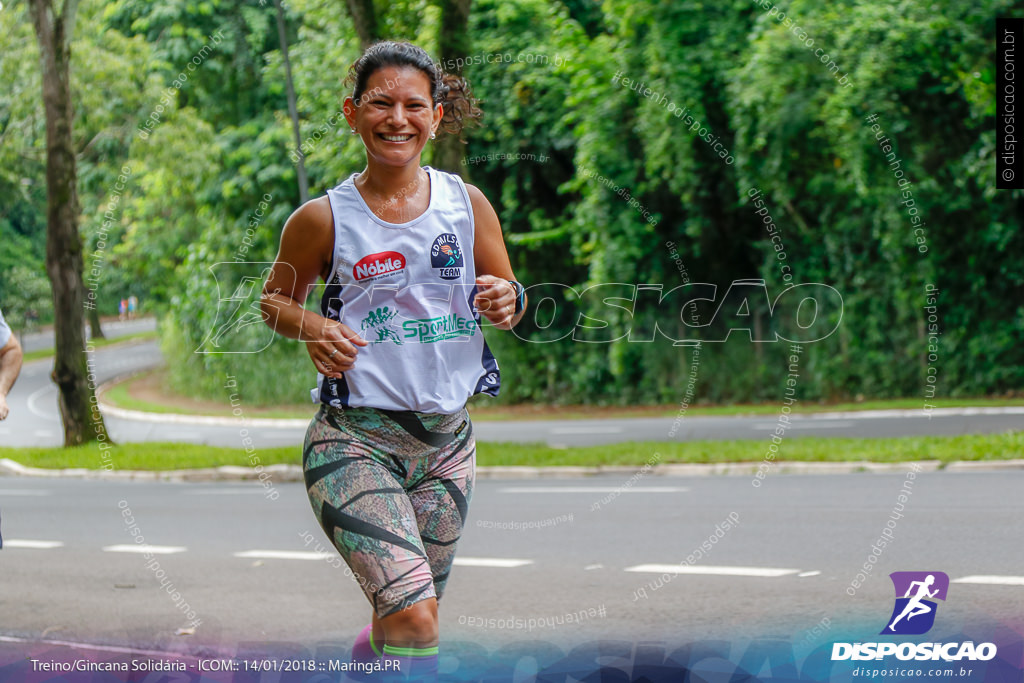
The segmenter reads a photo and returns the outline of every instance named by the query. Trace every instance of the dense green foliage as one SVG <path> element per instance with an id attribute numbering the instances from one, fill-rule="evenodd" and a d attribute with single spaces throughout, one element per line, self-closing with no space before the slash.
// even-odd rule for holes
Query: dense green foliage
<path id="1" fill-rule="evenodd" d="M 807 400 L 925 395 L 930 365 L 939 397 L 1018 391 L 1024 382 L 1023 192 L 994 190 L 994 17 L 1021 14 L 1009 0 L 970 3 L 873 0 L 826 3 L 792 0 L 781 7 L 791 24 L 753 0 L 718 2 L 476 0 L 470 18 L 472 47 L 464 70 L 485 110 L 484 125 L 468 130 L 464 177 L 482 188 L 499 212 L 519 280 L 533 285 L 535 311 L 514 335 L 487 333 L 504 372 L 505 401 L 624 403 L 680 401 L 690 380 L 692 351 L 665 338 L 703 339 L 693 399 L 719 402 L 781 399 L 788 368 L 789 344 L 751 342 L 793 328 L 794 305 L 771 306 L 789 284 L 826 283 L 842 296 L 842 320 L 834 334 L 807 346 L 799 362 L 798 395 Z M 108 4 L 84 2 L 74 50 L 86 268 L 100 262 L 99 300 L 109 314 L 130 292 L 162 310 L 162 334 L 176 390 L 223 398 L 228 374 L 238 378 L 240 394 L 253 403 L 295 402 L 312 386 L 313 370 L 300 344 L 270 334 L 246 312 L 287 217 L 299 203 L 282 60 L 271 3 L 235 0 L 117 0 Z M 42 129 L 36 56 L 22 2 L 0 12 L 5 44 L 0 73 L 14 88 L 0 93 L 0 307 L 16 309 L 43 278 Z M 347 67 L 358 54 L 358 41 L 342 3 L 286 2 L 291 57 L 313 197 L 364 166 L 361 147 L 338 117 Z M 436 48 L 439 12 L 430 2 L 378 3 L 384 34 Z M 688 281 L 717 284 L 715 297 L 685 310 L 650 299 L 602 303 L 602 297 L 632 297 L 631 284 L 661 284 L 666 292 Z M 941 333 L 933 361 L 929 361 L 926 289 L 939 289 L 934 309 Z M 821 318 L 811 331 L 829 331 L 838 320 L 838 307 L 821 300 Z M 777 229 L 775 243 L 748 195 L 756 188 Z M 731 290 L 731 282 L 764 279 L 768 294 Z M 123 194 L 111 200 L 124 167 L 131 169 Z M 897 185 L 891 160 L 911 184 Z M 592 329 L 572 329 L 587 314 Z"/>

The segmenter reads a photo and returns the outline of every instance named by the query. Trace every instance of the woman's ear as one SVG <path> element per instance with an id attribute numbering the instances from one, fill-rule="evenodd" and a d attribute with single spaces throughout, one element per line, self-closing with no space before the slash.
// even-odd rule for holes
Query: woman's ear
<path id="1" fill-rule="evenodd" d="M 343 105 L 343 113 L 351 129 L 355 129 L 356 125 L 356 110 L 353 98 L 350 96 L 345 98 Z"/>
<path id="2" fill-rule="evenodd" d="M 444 109 L 442 104 L 438 103 L 435 107 L 434 112 L 433 123 L 432 128 L 432 132 L 434 132 L 438 129 L 443 118 Z"/>

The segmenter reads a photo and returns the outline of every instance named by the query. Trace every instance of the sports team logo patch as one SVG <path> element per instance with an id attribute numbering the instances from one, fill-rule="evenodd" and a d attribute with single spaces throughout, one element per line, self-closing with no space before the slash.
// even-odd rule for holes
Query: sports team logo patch
<path id="1" fill-rule="evenodd" d="M 370 338 L 368 334 L 363 335 L 371 343 L 378 343 L 391 341 L 399 345 L 403 344 L 392 324 L 392 320 L 397 316 L 397 310 L 390 310 L 388 306 L 383 306 L 371 311 L 361 322 L 360 329 L 362 333 L 371 332 L 376 333 L 376 339 Z"/>
<path id="2" fill-rule="evenodd" d="M 919 572 L 903 571 L 890 574 L 896 594 L 895 606 L 886 627 L 880 634 L 917 635 L 924 634 L 932 628 L 936 616 L 937 604 L 935 600 L 945 601 L 949 585 L 949 578 L 947 574 L 937 571 Z"/>
<path id="3" fill-rule="evenodd" d="M 393 251 L 386 251 L 365 256 L 356 263 L 353 268 L 353 277 L 358 282 L 369 280 L 375 280 L 394 275 L 402 271 L 406 266 L 407 260 L 401 253 Z"/>
<path id="4" fill-rule="evenodd" d="M 437 269 L 441 278 L 447 280 L 454 280 L 461 277 L 461 271 L 464 266 L 463 254 L 455 234 L 449 233 L 443 233 L 434 240 L 430 254 L 432 268 Z"/>

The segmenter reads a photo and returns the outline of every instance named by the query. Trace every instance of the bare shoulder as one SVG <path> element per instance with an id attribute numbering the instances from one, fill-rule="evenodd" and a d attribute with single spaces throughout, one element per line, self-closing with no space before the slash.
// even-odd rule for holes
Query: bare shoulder
<path id="1" fill-rule="evenodd" d="M 497 215 L 493 207 L 487 198 L 480 189 L 470 183 L 465 183 L 468 195 L 470 200 L 474 215 L 478 223 L 490 224 L 490 222 L 497 223 Z"/>
<path id="2" fill-rule="evenodd" d="M 464 183 L 471 202 L 475 210 L 478 205 L 482 206 L 485 205 L 490 207 L 490 202 L 479 188 L 469 183 Z"/>
<path id="3" fill-rule="evenodd" d="M 328 196 L 325 195 L 308 201 L 296 209 L 288 220 L 285 227 L 286 232 L 301 233 L 303 239 L 316 241 L 321 238 L 330 239 L 333 232 L 333 215 Z"/>
<path id="4" fill-rule="evenodd" d="M 287 221 L 282 232 L 277 261 L 290 264 L 297 272 L 301 272 L 303 280 L 311 282 L 318 276 L 326 278 L 334 246 L 334 232 L 333 215 L 328 197 L 324 196 L 306 202 L 294 211 Z"/>
<path id="5" fill-rule="evenodd" d="M 12 332 L 7 341 L 3 347 L 0 347 L 0 356 L 11 351 L 21 351 L 21 346 L 16 335 Z"/>

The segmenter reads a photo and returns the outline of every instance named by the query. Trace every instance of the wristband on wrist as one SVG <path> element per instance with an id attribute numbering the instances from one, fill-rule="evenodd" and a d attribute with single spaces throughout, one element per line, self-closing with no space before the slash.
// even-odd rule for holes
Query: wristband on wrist
<path id="1" fill-rule="evenodd" d="M 515 303 L 514 315 L 518 315 L 523 311 L 525 304 L 525 289 L 520 283 L 514 280 L 509 280 L 508 282 L 514 289 L 516 298 Z"/>

